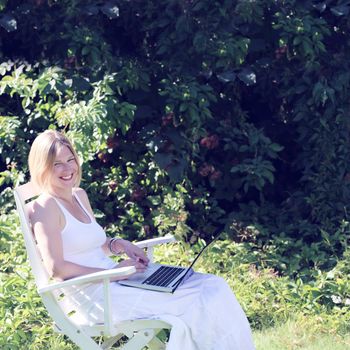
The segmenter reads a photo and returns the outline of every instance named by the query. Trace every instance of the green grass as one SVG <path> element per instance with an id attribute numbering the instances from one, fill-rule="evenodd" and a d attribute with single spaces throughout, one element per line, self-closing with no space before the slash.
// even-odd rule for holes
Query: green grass
<path id="1" fill-rule="evenodd" d="M 258 331 L 253 331 L 254 341 L 256 346 L 256 350 L 346 350 L 350 349 L 350 334 L 342 336 L 335 334 L 331 331 L 330 333 L 324 333 L 328 331 L 325 329 L 320 330 L 315 324 L 318 320 L 311 317 L 288 321 L 282 325 Z M 63 340 L 62 336 L 52 335 L 46 344 L 47 348 L 54 350 L 77 350 L 79 349 L 68 340 Z"/>
<path id="2" fill-rule="evenodd" d="M 288 276 L 281 276 L 270 268 L 257 268 L 254 264 L 255 256 L 243 245 L 228 241 L 216 241 L 206 255 L 196 263 L 196 271 L 219 274 L 226 279 L 246 313 L 251 323 L 257 350 L 350 350 L 350 316 L 349 307 L 345 302 L 332 305 L 332 295 L 349 299 L 350 282 L 348 264 L 350 251 L 332 272 L 320 272 L 311 279 L 303 281 L 294 279 Z M 0 216 L 0 308 L 0 350 L 40 350 L 44 349 L 61 350 L 79 350 L 76 346 L 65 337 L 53 333 L 51 321 L 36 290 L 34 281 L 26 259 L 26 254 L 16 217 L 12 215 Z M 157 248 L 155 254 L 156 260 L 172 264 L 180 264 L 187 265 L 194 255 L 191 247 L 175 244 Z"/>
<path id="3" fill-rule="evenodd" d="M 350 334 L 344 335 L 335 334 L 330 329 L 328 334 L 326 329 L 319 329 L 316 324 L 317 319 L 309 318 L 301 318 L 303 319 L 290 320 L 283 324 L 275 327 L 253 332 L 255 345 L 257 350 L 346 350 L 350 349 Z"/>

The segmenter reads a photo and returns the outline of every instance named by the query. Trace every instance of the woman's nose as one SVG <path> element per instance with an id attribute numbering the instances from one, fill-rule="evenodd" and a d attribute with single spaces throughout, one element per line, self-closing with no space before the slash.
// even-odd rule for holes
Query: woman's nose
<path id="1" fill-rule="evenodd" d="M 63 170 L 67 170 L 68 171 L 72 169 L 73 168 L 72 164 L 68 163 L 63 163 Z"/>

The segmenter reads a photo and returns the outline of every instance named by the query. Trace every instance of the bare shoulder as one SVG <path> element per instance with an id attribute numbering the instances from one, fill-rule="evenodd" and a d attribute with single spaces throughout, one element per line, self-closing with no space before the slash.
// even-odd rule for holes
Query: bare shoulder
<path id="1" fill-rule="evenodd" d="M 88 198 L 87 194 L 84 189 L 83 189 L 79 187 L 75 187 L 74 189 L 73 187 L 73 192 L 79 196 L 79 198 L 83 198 L 82 199 L 84 198 L 88 200 Z"/>
<path id="2" fill-rule="evenodd" d="M 92 216 L 94 216 L 89 199 L 87 194 L 84 189 L 80 188 L 74 188 L 73 191 L 73 193 L 77 195 L 82 202 L 85 208 L 89 210 L 90 214 L 91 212 Z"/>
<path id="3" fill-rule="evenodd" d="M 58 218 L 60 214 L 60 210 L 55 200 L 51 197 L 45 194 L 42 194 L 32 203 L 29 214 L 30 220 L 34 223 L 40 221 L 47 220 L 51 220 L 54 218 Z"/>

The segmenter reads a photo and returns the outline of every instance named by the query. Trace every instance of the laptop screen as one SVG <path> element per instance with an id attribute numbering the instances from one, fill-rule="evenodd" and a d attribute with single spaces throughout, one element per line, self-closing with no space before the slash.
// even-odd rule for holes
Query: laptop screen
<path id="1" fill-rule="evenodd" d="M 187 269 L 183 276 L 179 279 L 172 292 L 173 293 L 175 292 L 178 287 L 184 279 L 194 265 L 198 259 L 207 248 L 220 236 L 223 231 L 219 230 L 221 231 L 217 232 L 212 240 L 202 248 L 190 265 Z"/>

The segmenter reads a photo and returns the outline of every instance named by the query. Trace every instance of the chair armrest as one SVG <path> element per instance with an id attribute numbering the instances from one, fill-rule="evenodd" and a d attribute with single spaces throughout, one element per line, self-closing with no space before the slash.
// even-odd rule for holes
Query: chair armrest
<path id="1" fill-rule="evenodd" d="M 134 266 L 125 267 L 110 269 L 89 274 L 77 277 L 60 282 L 56 282 L 40 287 L 38 287 L 38 291 L 40 294 L 58 289 L 69 286 L 73 285 L 77 285 L 85 283 L 89 283 L 94 282 L 105 279 L 109 279 L 112 277 L 132 275 L 136 270 Z"/>
<path id="2" fill-rule="evenodd" d="M 172 242 L 176 242 L 176 238 L 174 236 L 170 235 L 168 236 L 162 237 L 145 240 L 137 242 L 134 244 L 140 248 L 147 248 L 152 247 L 156 245 L 168 243 Z"/>

